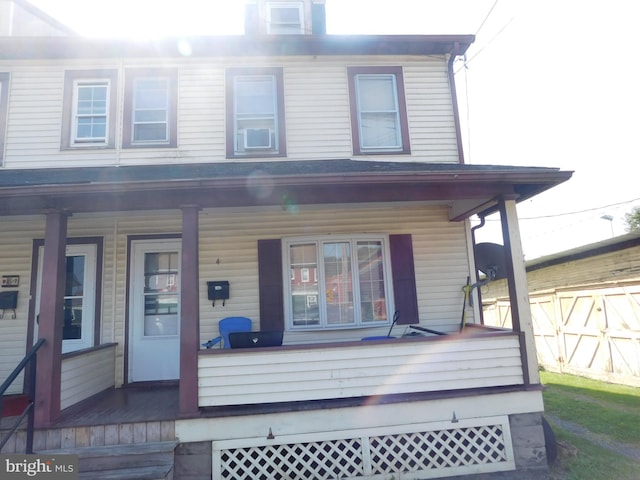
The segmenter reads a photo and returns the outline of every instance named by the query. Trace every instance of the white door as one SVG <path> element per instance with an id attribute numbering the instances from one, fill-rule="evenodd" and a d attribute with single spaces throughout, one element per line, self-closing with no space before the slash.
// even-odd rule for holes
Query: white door
<path id="1" fill-rule="evenodd" d="M 172 240 L 152 241 L 132 241 L 129 317 L 129 382 L 171 380 L 179 378 L 180 328 L 180 270 L 181 242 Z"/>
<path id="2" fill-rule="evenodd" d="M 66 246 L 64 309 L 64 315 L 62 353 L 88 348 L 94 346 L 96 282 L 96 274 L 97 246 L 93 244 L 75 244 Z M 38 253 L 38 262 L 36 296 L 36 319 L 39 320 L 43 265 L 44 247 L 40 247 Z M 34 344 L 38 339 L 38 328 L 39 324 L 37 320 L 34 329 Z"/>

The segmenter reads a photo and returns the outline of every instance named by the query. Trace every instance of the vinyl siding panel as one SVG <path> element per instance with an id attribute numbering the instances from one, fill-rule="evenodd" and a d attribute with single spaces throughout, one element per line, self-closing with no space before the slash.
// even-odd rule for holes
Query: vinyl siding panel
<path id="1" fill-rule="evenodd" d="M 347 66 L 398 65 L 403 67 L 412 155 L 376 155 L 369 158 L 409 161 L 458 162 L 456 136 L 445 57 L 363 56 L 300 57 L 260 59 L 250 57 L 210 59 L 187 58 L 168 62 L 153 61 L 134 63 L 131 59 L 121 62 L 68 61 L 60 62 L 40 61 L 0 63 L 0 70 L 10 72 L 12 77 L 9 101 L 5 167 L 10 168 L 30 168 L 189 163 L 226 161 L 225 140 L 225 67 L 276 66 L 284 68 L 285 118 L 287 134 L 287 160 L 346 158 L 353 157 L 347 75 Z M 160 66 L 178 69 L 178 148 L 121 148 L 123 124 L 124 75 L 127 68 Z M 117 107 L 116 130 L 115 149 L 96 148 L 60 150 L 62 124 L 64 77 L 66 70 L 83 70 L 87 69 L 115 69 L 119 71 Z"/>
<path id="2" fill-rule="evenodd" d="M 66 408 L 94 395 L 114 385 L 115 357 L 115 346 L 92 351 L 68 358 L 63 358 L 62 362 L 61 383 L 61 409 Z"/>
<path id="3" fill-rule="evenodd" d="M 434 341 L 403 342 L 401 347 L 393 342 L 342 347 L 329 347 L 310 350 L 274 350 L 218 352 L 199 356 L 199 406 L 214 406 L 373 396 L 430 391 L 444 391 L 472 388 L 522 384 L 523 380 L 518 338 L 515 333 L 501 337 L 469 338 L 455 340 L 441 339 Z"/>

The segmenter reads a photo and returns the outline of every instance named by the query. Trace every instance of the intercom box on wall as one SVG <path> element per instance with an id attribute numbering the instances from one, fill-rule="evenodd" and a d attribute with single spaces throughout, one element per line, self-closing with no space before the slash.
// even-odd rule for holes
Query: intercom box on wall
<path id="1" fill-rule="evenodd" d="M 213 306 L 215 306 L 215 300 L 222 300 L 224 307 L 225 300 L 229 299 L 230 287 L 229 281 L 208 281 L 207 283 L 208 299 L 212 301 Z"/>

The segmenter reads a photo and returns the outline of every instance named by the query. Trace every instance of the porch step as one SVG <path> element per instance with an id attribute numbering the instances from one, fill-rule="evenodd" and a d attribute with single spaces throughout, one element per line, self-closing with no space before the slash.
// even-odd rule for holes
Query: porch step
<path id="1" fill-rule="evenodd" d="M 177 442 L 173 441 L 130 444 L 125 444 L 39 451 L 38 454 L 73 454 L 78 455 L 79 467 L 79 479 L 104 480 L 169 480 L 173 479 L 174 452 Z"/>

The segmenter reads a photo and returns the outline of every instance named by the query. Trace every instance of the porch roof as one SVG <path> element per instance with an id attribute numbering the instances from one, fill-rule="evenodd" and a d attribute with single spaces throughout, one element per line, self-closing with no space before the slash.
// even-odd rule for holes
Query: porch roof
<path id="1" fill-rule="evenodd" d="M 7 169 L 0 172 L 0 215 L 38 214 L 51 209 L 62 209 L 71 212 L 90 212 L 173 209 L 186 205 L 197 205 L 203 208 L 214 207 L 277 205 L 283 206 L 309 204 L 407 201 L 436 201 L 451 204 L 451 220 L 460 220 L 476 213 L 494 212 L 497 199 L 503 196 L 525 200 L 569 179 L 573 173 L 553 168 L 492 165 L 470 165 L 435 163 L 374 161 L 344 159 L 334 160 L 236 162 L 219 162 L 204 164 L 179 164 L 39 169 Z"/>

